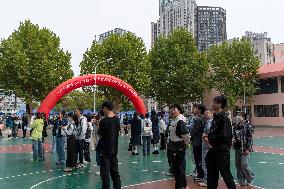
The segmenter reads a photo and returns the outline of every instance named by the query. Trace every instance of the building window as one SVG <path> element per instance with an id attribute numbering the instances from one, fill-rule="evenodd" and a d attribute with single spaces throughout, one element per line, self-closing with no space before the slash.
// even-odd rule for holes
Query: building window
<path id="1" fill-rule="evenodd" d="M 278 84 L 276 76 L 275 78 L 262 79 L 258 81 L 258 85 L 259 89 L 257 93 L 258 95 L 261 94 L 267 94 L 278 93 Z"/>
<path id="2" fill-rule="evenodd" d="M 254 108 L 254 113 L 256 117 L 279 117 L 279 105 L 277 104 L 273 105 L 255 105 Z"/>
<path id="3" fill-rule="evenodd" d="M 281 77 L 281 92 L 284 93 L 284 77 Z"/>

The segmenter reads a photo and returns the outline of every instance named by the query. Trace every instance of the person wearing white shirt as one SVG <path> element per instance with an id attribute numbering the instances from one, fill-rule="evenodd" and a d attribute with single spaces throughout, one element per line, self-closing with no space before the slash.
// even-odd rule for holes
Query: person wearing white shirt
<path id="1" fill-rule="evenodd" d="M 148 156 L 149 155 L 150 155 L 151 138 L 152 134 L 152 123 L 150 119 L 149 113 L 146 113 L 145 116 L 147 118 L 144 118 L 144 116 L 141 116 L 142 133 L 143 147 L 143 155 L 146 156 L 146 151 Z M 147 150 L 146 148 L 147 146 Z"/>

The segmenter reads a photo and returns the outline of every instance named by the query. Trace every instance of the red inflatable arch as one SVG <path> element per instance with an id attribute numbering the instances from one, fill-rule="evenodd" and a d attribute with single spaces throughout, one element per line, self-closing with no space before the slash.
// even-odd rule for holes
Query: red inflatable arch
<path id="1" fill-rule="evenodd" d="M 42 102 L 38 110 L 38 112 L 43 112 L 47 114 L 45 115 L 49 115 L 49 114 L 52 109 L 61 98 L 69 93 L 74 90 L 81 87 L 86 86 L 90 86 L 95 84 L 95 79 L 97 85 L 109 86 L 114 88 L 120 91 L 126 96 L 128 97 L 133 104 L 136 109 L 137 112 L 141 114 L 145 114 L 146 113 L 146 109 L 144 104 L 142 100 L 139 96 L 137 92 L 128 84 L 121 80 L 115 77 L 108 75 L 101 74 L 97 74 L 95 78 L 95 74 L 90 74 L 88 75 L 76 77 L 66 81 L 57 87 L 52 91 L 48 94 L 48 95 Z"/>

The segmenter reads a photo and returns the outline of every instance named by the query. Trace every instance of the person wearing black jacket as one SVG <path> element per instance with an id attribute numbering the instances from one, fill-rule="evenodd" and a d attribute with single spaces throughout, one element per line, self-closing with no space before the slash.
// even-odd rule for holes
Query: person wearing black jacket
<path id="1" fill-rule="evenodd" d="M 199 181 L 203 180 L 204 174 L 202 167 L 202 136 L 204 131 L 205 121 L 204 114 L 206 109 L 204 105 L 200 104 L 198 104 L 196 109 L 195 110 L 196 117 L 194 120 L 193 126 L 191 134 L 191 141 L 193 148 L 193 153 L 196 167 L 197 173 L 197 174 L 194 178 L 194 180 Z"/>
<path id="2" fill-rule="evenodd" d="M 98 133 L 99 137 L 99 142 L 98 146 L 100 154 L 100 175 L 102 182 L 102 189 L 110 189 L 110 182 L 109 176 L 110 174 L 113 182 L 113 189 L 121 189 L 121 182 L 119 173 L 118 168 L 118 161 L 117 157 L 118 151 L 118 144 L 119 130 L 120 124 L 119 119 L 113 111 L 114 107 L 113 103 L 109 101 L 105 101 L 102 105 L 102 109 L 105 115 L 105 117 L 100 120 Z"/>
<path id="3" fill-rule="evenodd" d="M 230 170 L 230 151 L 233 137 L 232 132 L 232 128 L 230 120 L 227 115 L 224 111 L 227 105 L 227 99 L 223 96 L 218 96 L 213 99 L 213 103 L 212 108 L 215 113 L 210 131 L 208 135 L 204 135 L 204 140 L 209 144 L 210 148 L 208 152 L 206 157 L 207 177 L 207 181 L 208 189 L 217 189 L 218 185 L 219 176 L 219 172 L 220 172 L 228 189 L 236 189 L 235 182 Z"/>
<path id="4" fill-rule="evenodd" d="M 141 119 L 138 118 L 138 116 L 137 112 L 135 112 L 133 117 L 130 121 L 131 129 L 131 137 L 130 141 L 132 145 L 132 155 L 139 155 L 137 151 L 138 145 L 141 145 Z"/>
<path id="5" fill-rule="evenodd" d="M 22 128 L 23 134 L 22 138 L 26 138 L 26 133 L 28 125 L 28 119 L 26 115 L 27 114 L 23 114 L 22 121 Z"/>

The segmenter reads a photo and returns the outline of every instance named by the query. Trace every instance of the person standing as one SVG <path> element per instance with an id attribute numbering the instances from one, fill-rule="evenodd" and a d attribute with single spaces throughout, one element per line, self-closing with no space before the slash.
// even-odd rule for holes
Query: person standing
<path id="1" fill-rule="evenodd" d="M 129 122 L 128 115 L 126 112 L 125 117 L 123 120 L 124 127 L 125 135 L 128 135 L 128 126 Z"/>
<path id="2" fill-rule="evenodd" d="M 93 126 L 91 121 L 91 117 L 89 115 L 87 118 L 87 127 L 85 135 L 84 150 L 83 148 L 84 153 L 84 157 L 86 162 L 90 163 L 91 162 L 90 153 L 90 145 L 92 141 Z"/>
<path id="3" fill-rule="evenodd" d="M 64 132 L 66 133 L 67 137 L 67 154 L 66 163 L 66 167 L 64 170 L 64 172 L 71 172 L 75 167 L 77 163 L 77 157 L 76 138 L 76 127 L 74 119 L 75 119 L 75 116 L 71 116 L 73 117 L 69 117 L 69 123 L 67 127 L 68 128 L 64 128 Z"/>
<path id="4" fill-rule="evenodd" d="M 205 159 L 209 149 L 209 145 L 203 140 L 202 141 L 202 166 L 204 174 L 203 182 L 199 183 L 199 185 L 203 187 L 207 187 L 207 171 Z M 206 110 L 205 113 L 205 117 L 206 121 L 204 129 L 203 138 L 209 134 L 213 119 L 213 111 L 211 110 Z"/>
<path id="5" fill-rule="evenodd" d="M 26 133 L 28 125 L 28 119 L 26 115 L 27 114 L 23 114 L 22 121 L 22 128 L 23 134 L 22 138 L 26 138 Z"/>
<path id="6" fill-rule="evenodd" d="M 42 137 L 42 133 L 44 125 L 44 121 L 42 115 L 44 114 L 38 113 L 38 115 L 36 119 L 31 125 L 31 129 L 33 129 L 32 136 L 31 134 L 32 142 L 33 158 L 33 162 L 41 161 L 45 160 L 43 158 L 43 152 Z"/>
<path id="7" fill-rule="evenodd" d="M 82 115 L 82 111 L 81 109 L 77 109 L 75 112 L 76 115 L 78 120 L 77 133 L 77 149 L 79 156 L 79 161 L 76 166 L 76 168 L 82 168 L 83 166 L 83 159 L 84 153 L 85 139 L 87 128 L 87 121 L 86 117 Z"/>
<path id="8" fill-rule="evenodd" d="M 137 112 L 135 112 L 133 118 L 133 120 L 132 118 L 130 122 L 131 128 L 131 139 L 130 139 L 132 147 L 132 155 L 139 155 L 138 152 L 138 145 L 141 145 L 141 119 L 138 118 L 138 116 Z"/>
<path id="9" fill-rule="evenodd" d="M 150 155 L 151 140 L 152 132 L 152 123 L 149 117 L 150 117 L 149 114 L 150 113 L 146 113 L 144 118 L 143 114 L 141 117 L 142 118 L 141 122 L 142 128 L 142 133 L 143 149 L 143 155 L 146 156 L 146 148 L 147 150 L 147 155 Z M 146 116 L 146 120 L 145 118 Z"/>
<path id="10" fill-rule="evenodd" d="M 237 172 L 237 179 L 239 183 L 241 186 L 245 186 L 247 180 L 247 184 L 250 185 L 253 183 L 255 177 L 254 174 L 250 168 L 248 164 L 249 155 L 252 150 L 253 140 L 253 135 L 254 129 L 250 122 L 247 119 L 247 115 L 243 112 L 241 112 L 237 125 L 234 128 L 234 133 L 233 131 L 234 137 L 233 144 L 235 151 L 235 164 Z"/>
<path id="11" fill-rule="evenodd" d="M 205 122 L 204 115 L 206 109 L 204 105 L 200 104 L 198 104 L 197 107 L 195 114 L 196 114 L 196 117 L 194 121 L 194 125 L 192 129 L 191 136 L 191 141 L 193 149 L 193 153 L 196 167 L 197 173 L 197 174 L 194 178 L 195 181 L 202 181 L 204 174 L 202 167 L 202 134 L 203 136 Z"/>
<path id="12" fill-rule="evenodd" d="M 166 127 L 164 119 L 164 112 L 161 112 L 160 115 L 159 123 L 160 139 L 161 139 L 160 142 L 160 150 L 166 150 L 166 140 L 165 135 Z"/>
<path id="13" fill-rule="evenodd" d="M 101 159 L 100 162 L 100 175 L 102 182 L 102 189 L 110 189 L 110 180 L 109 175 L 111 176 L 113 183 L 113 189 L 121 189 L 121 182 L 119 173 L 118 168 L 118 161 L 117 157 L 118 149 L 118 144 L 119 130 L 120 124 L 119 119 L 113 111 L 114 107 L 113 103 L 109 101 L 102 102 L 102 109 L 105 115 L 105 117 L 100 120 L 98 134 L 100 138 L 99 145 Z"/>
<path id="14" fill-rule="evenodd" d="M 190 141 L 190 137 L 189 132 L 186 126 L 185 119 L 185 118 L 182 114 L 182 109 L 180 105 L 174 104 L 176 105 L 171 106 L 170 111 L 173 117 L 173 119 L 169 128 L 169 141 L 170 139 L 169 145 L 172 164 L 173 173 L 175 178 L 175 189 L 181 189 L 183 188 L 188 189 L 185 171 L 185 163 L 186 165 L 185 154 L 186 148 Z"/>
<path id="15" fill-rule="evenodd" d="M 59 118 L 57 122 L 56 139 L 56 149 L 58 157 L 58 161 L 56 161 L 56 165 L 64 165 L 65 163 L 65 152 L 64 148 L 66 140 L 66 136 L 63 130 L 66 126 L 67 128 L 68 123 L 67 119 L 65 117 L 65 111 L 61 111 L 59 115 Z"/>
<path id="16" fill-rule="evenodd" d="M 220 172 L 228 189 L 236 189 L 235 182 L 230 170 L 230 150 L 231 148 L 233 135 L 232 134 L 232 129 L 230 120 L 227 115 L 224 111 L 227 105 L 227 99 L 222 95 L 214 98 L 212 108 L 215 114 L 213 118 L 212 126 L 208 135 L 203 138 L 209 144 L 210 148 L 208 152 L 206 157 L 207 175 L 207 181 L 208 189 L 217 189 L 218 185 L 219 176 L 219 172 Z"/>
<path id="17" fill-rule="evenodd" d="M 153 138 L 152 142 L 153 144 L 154 150 L 152 154 L 159 154 L 158 148 L 158 144 L 160 139 L 159 126 L 159 120 L 156 112 L 153 108 L 153 110 L 151 110 L 151 116 L 152 128 Z"/>

